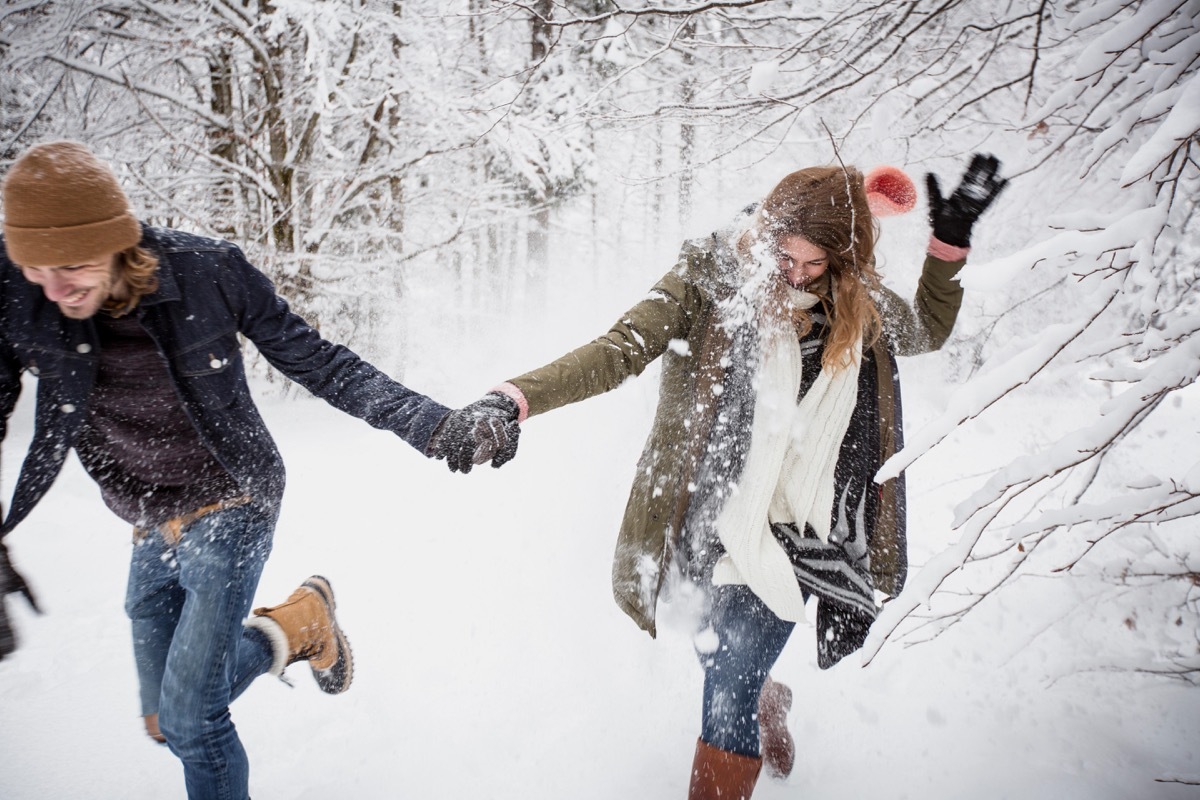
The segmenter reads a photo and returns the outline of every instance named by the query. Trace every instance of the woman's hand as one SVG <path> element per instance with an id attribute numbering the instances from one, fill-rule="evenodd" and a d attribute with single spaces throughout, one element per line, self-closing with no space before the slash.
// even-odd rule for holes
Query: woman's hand
<path id="1" fill-rule="evenodd" d="M 964 174 L 959 185 L 949 197 L 943 198 L 937 176 L 931 173 L 926 175 L 931 223 L 934 237 L 944 243 L 956 247 L 969 247 L 972 226 L 1005 187 L 1009 181 L 998 176 L 1000 161 L 993 155 L 975 154 Z"/>

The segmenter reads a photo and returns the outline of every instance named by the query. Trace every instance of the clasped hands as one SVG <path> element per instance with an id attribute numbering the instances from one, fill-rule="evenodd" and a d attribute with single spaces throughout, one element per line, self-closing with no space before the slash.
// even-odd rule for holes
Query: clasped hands
<path id="1" fill-rule="evenodd" d="M 426 453 L 436 459 L 445 459 L 451 472 L 469 473 L 474 465 L 490 462 L 494 468 L 498 468 L 512 459 L 516 454 L 520 432 L 518 405 L 513 399 L 499 392 L 491 392 L 480 399 L 460 409 L 453 410 L 443 419 L 434 433 Z"/>

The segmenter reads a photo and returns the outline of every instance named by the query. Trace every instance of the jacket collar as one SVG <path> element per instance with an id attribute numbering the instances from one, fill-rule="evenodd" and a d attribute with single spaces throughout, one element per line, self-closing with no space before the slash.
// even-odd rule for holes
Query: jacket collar
<path id="1" fill-rule="evenodd" d="M 156 274 L 158 281 L 158 286 L 154 291 L 140 299 L 139 306 L 151 306 L 164 302 L 180 300 L 181 295 L 173 270 L 169 268 L 169 257 L 159 242 L 153 229 L 142 222 L 143 235 L 139 245 L 152 252 L 158 259 L 158 266 Z"/>

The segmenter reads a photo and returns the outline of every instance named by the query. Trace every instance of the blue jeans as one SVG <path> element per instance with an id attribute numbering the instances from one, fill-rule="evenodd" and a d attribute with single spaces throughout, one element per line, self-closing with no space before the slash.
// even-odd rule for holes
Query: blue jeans
<path id="1" fill-rule="evenodd" d="M 715 653 L 698 653 L 705 672 L 701 740 L 721 750 L 754 757 L 760 756 L 759 726 L 757 717 L 759 696 L 770 671 L 796 624 L 780 619 L 746 586 L 712 586 L 708 621 L 718 637 L 718 647 Z"/>
<path id="2" fill-rule="evenodd" d="M 143 714 L 159 713 L 159 725 L 172 751 L 182 762 L 189 800 L 245 800 L 248 796 L 248 761 L 227 708 L 255 677 L 266 672 L 272 663 L 272 648 L 262 632 L 242 628 L 271 547 L 276 516 L 252 504 L 207 514 L 184 528 L 178 544 L 168 544 L 157 529 L 134 545 L 125 608 L 131 621 Z"/>

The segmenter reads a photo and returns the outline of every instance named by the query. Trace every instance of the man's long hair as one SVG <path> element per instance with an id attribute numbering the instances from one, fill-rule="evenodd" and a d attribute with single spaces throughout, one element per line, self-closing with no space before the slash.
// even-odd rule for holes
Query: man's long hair
<path id="1" fill-rule="evenodd" d="M 128 292 L 128 297 L 121 301 L 110 300 L 104 304 L 104 309 L 117 317 L 130 312 L 136 307 L 141 298 L 155 291 L 158 287 L 157 271 L 159 262 L 157 256 L 138 244 L 117 253 L 115 269 L 116 280 L 122 283 Z"/>

